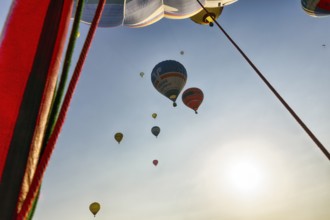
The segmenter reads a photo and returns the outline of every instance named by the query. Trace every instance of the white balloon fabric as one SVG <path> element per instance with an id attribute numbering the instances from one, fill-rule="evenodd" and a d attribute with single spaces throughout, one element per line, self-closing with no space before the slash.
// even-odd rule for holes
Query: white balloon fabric
<path id="1" fill-rule="evenodd" d="M 196 0 L 107 0 L 102 15 L 99 25 L 99 27 L 114 27 L 123 25 L 124 26 L 137 28 L 146 26 L 154 23 L 165 17 L 165 18 L 176 19 L 183 19 L 188 18 L 203 10 Z M 86 23 L 91 23 L 97 7 L 98 0 L 86 0 L 82 17 L 82 21 Z M 199 0 L 203 5 L 209 7 L 222 7 L 238 0 Z M 73 11 L 74 16 L 75 11 Z"/>

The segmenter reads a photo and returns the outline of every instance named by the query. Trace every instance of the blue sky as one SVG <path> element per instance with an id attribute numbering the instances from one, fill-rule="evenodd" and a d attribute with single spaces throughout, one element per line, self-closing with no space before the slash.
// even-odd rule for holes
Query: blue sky
<path id="1" fill-rule="evenodd" d="M 85 220 L 93 218 L 88 209 L 90 202 L 99 201 L 102 207 L 95 219 L 137 220 L 216 220 L 220 219 L 241 220 L 270 220 L 274 219 L 325 220 L 330 218 L 330 165 L 326 158 L 257 76 L 232 45 L 216 27 L 200 26 L 189 20 L 175 20 L 164 19 L 152 25 L 138 30 L 124 27 L 98 29 L 70 108 L 65 124 L 43 181 L 40 201 L 35 216 L 36 220 L 78 219 Z M 330 150 L 330 61 L 330 17 L 320 19 L 308 16 L 301 8 L 300 1 L 240 0 L 226 7 L 218 21 L 269 80 L 325 146 Z M 183 104 L 179 96 L 177 108 L 172 108 L 172 103 L 153 88 L 149 75 L 156 64 L 168 59 L 178 60 L 186 67 L 188 78 L 185 88 L 198 87 L 202 89 L 205 97 L 197 115 Z M 74 60 L 76 60 L 89 27 L 82 23 Z M 1 28 L 10 3 L 6 0 L 0 10 Z M 124 139 L 119 146 L 112 137 L 119 131 L 124 133 Z M 162 129 L 160 135 L 156 139 L 149 130 L 156 125 Z M 158 167 L 152 165 L 153 159 L 159 159 Z M 158 115 L 157 120 L 150 117 L 155 111 Z M 145 72 L 144 79 L 139 76 L 141 71 Z M 186 54 L 180 55 L 182 49 Z"/>

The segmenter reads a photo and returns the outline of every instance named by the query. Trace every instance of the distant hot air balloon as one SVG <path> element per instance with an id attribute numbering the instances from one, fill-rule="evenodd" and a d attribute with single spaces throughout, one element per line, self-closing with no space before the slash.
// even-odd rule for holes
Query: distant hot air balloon
<path id="1" fill-rule="evenodd" d="M 182 100 L 185 105 L 194 110 L 196 114 L 199 107 L 203 100 L 204 96 L 202 91 L 198 88 L 189 88 L 185 90 L 182 95 Z"/>
<path id="2" fill-rule="evenodd" d="M 160 128 L 158 126 L 154 126 L 154 128 L 153 126 L 151 130 L 152 134 L 153 134 L 157 137 L 158 136 L 160 132 Z"/>
<path id="3" fill-rule="evenodd" d="M 123 134 L 119 132 L 115 134 L 114 137 L 117 142 L 120 143 L 123 138 Z"/>
<path id="4" fill-rule="evenodd" d="M 184 55 L 184 51 L 180 51 L 180 54 L 183 55 Z"/>
<path id="5" fill-rule="evenodd" d="M 151 75 L 151 80 L 154 86 L 158 91 L 159 92 L 168 98 L 173 101 L 173 105 L 175 108 L 176 104 L 175 102 L 186 82 L 187 78 L 187 73 L 185 67 L 180 63 L 176 61 L 172 60 L 167 60 L 157 64 L 153 69 Z"/>
<path id="6" fill-rule="evenodd" d="M 144 77 L 144 72 L 140 72 L 141 79 L 142 78 Z"/>
<path id="7" fill-rule="evenodd" d="M 158 160 L 153 160 L 154 167 L 155 166 L 159 165 L 158 164 Z"/>
<path id="8" fill-rule="evenodd" d="M 152 116 L 152 118 L 156 119 L 157 115 L 157 113 L 153 113 Z"/>
<path id="9" fill-rule="evenodd" d="M 330 14 L 330 0 L 301 0 L 301 3 L 302 7 L 307 14 L 314 17 L 318 17 L 329 16 Z"/>
<path id="10" fill-rule="evenodd" d="M 90 204 L 89 208 L 92 213 L 93 213 L 94 217 L 95 217 L 95 216 L 98 212 L 99 211 L 101 206 L 100 205 L 98 202 L 94 202 Z"/>

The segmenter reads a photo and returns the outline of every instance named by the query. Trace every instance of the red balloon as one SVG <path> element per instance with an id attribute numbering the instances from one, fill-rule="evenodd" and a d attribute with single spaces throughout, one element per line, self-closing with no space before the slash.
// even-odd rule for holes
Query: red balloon
<path id="1" fill-rule="evenodd" d="M 204 96 L 202 91 L 198 88 L 188 88 L 187 91 L 186 89 L 182 95 L 182 100 L 185 105 L 194 110 L 196 114 L 199 107 L 203 100 Z"/>
<path id="2" fill-rule="evenodd" d="M 153 163 L 156 167 L 158 164 L 158 160 L 153 160 Z"/>

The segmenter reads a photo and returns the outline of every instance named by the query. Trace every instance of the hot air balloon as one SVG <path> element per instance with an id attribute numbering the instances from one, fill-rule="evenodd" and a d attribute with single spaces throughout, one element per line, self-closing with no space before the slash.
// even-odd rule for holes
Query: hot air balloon
<path id="1" fill-rule="evenodd" d="M 159 165 L 158 164 L 158 160 L 153 160 L 154 167 L 155 166 Z"/>
<path id="2" fill-rule="evenodd" d="M 157 137 L 158 136 L 160 132 L 160 128 L 158 126 L 154 126 L 154 128 L 153 126 L 151 130 L 152 134 L 153 134 Z"/>
<path id="3" fill-rule="evenodd" d="M 182 100 L 185 105 L 194 110 L 196 114 L 199 107 L 203 100 L 204 96 L 202 91 L 198 88 L 189 88 L 185 90 L 182 95 Z"/>
<path id="4" fill-rule="evenodd" d="M 120 1 L 116 0 L 107 0 L 100 22 L 98 26 L 103 27 L 114 27 L 123 25 L 129 27 L 143 27 L 154 23 L 165 17 L 171 19 L 184 19 L 189 18 L 203 10 L 196 0 L 173 0 L 169 1 L 155 0 L 144 0 L 142 5 L 141 0 Z M 86 23 L 91 23 L 97 6 L 97 1 L 93 0 L 86 0 L 86 1 L 82 17 L 82 21 Z M 202 0 L 201 3 L 206 7 L 222 7 L 231 4 L 237 0 Z"/>
<path id="5" fill-rule="evenodd" d="M 187 73 L 185 67 L 180 63 L 176 61 L 172 60 L 167 60 L 157 64 L 153 69 L 151 75 L 151 79 L 152 83 L 157 90 L 162 94 L 168 98 L 173 101 L 173 105 L 175 108 L 176 104 L 175 102 L 178 96 L 185 84 L 187 79 Z"/>
<path id="6" fill-rule="evenodd" d="M 123 138 L 123 134 L 119 132 L 115 134 L 114 137 L 117 142 L 120 143 Z"/>
<path id="7" fill-rule="evenodd" d="M 100 209 L 100 204 L 98 202 L 94 202 L 90 204 L 89 208 L 90 210 L 94 216 L 95 218 L 95 216 L 98 212 Z"/>
<path id="8" fill-rule="evenodd" d="M 157 115 L 157 113 L 153 113 L 152 116 L 152 118 L 156 119 Z"/>
<path id="9" fill-rule="evenodd" d="M 184 55 L 184 51 L 180 51 L 180 54 L 183 55 Z"/>
<path id="10" fill-rule="evenodd" d="M 309 15 L 314 17 L 318 17 L 329 16 L 330 14 L 330 0 L 301 0 L 301 4 L 304 11 Z"/>
<path id="11" fill-rule="evenodd" d="M 141 79 L 142 78 L 144 77 L 144 72 L 140 72 Z"/>

